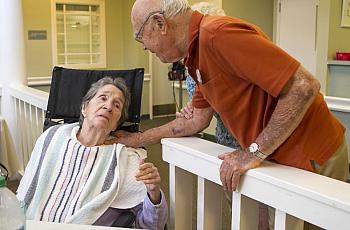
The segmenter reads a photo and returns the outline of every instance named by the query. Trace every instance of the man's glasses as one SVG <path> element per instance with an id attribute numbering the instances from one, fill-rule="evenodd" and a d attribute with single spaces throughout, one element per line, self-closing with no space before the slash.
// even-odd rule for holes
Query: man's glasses
<path id="1" fill-rule="evenodd" d="M 136 33 L 135 40 L 142 43 L 143 31 L 144 28 L 146 24 L 151 17 L 156 14 L 160 14 L 164 15 L 164 12 L 162 11 L 153 11 L 152 13 L 151 11 L 145 20 L 142 24 L 138 32 Z"/>

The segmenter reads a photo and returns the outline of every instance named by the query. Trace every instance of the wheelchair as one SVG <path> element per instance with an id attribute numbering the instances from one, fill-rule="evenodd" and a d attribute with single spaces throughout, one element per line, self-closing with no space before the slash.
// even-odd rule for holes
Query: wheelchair
<path id="1" fill-rule="evenodd" d="M 125 81 L 131 95 L 131 101 L 128 113 L 128 117 L 124 123 L 118 128 L 132 132 L 136 132 L 139 131 L 140 116 L 142 93 L 142 89 L 144 76 L 144 68 L 139 68 L 127 70 L 88 70 L 70 69 L 59 67 L 54 67 L 52 74 L 52 78 L 49 96 L 44 125 L 44 131 L 51 126 L 61 123 L 73 123 L 79 120 L 81 102 L 83 97 L 90 88 L 93 83 L 104 77 L 108 76 L 114 78 L 123 78 Z"/>
<path id="2" fill-rule="evenodd" d="M 140 115 L 142 94 L 142 90 L 144 75 L 144 68 L 139 68 L 127 70 L 88 70 L 70 69 L 59 67 L 54 67 L 52 74 L 52 78 L 47 108 L 45 116 L 44 127 L 44 131 L 54 125 L 65 123 L 73 123 L 79 121 L 80 111 L 80 107 L 83 96 L 86 94 L 92 84 L 102 78 L 108 76 L 114 78 L 123 78 L 130 92 L 131 97 L 131 101 L 126 121 L 117 128 L 131 132 L 135 132 L 139 131 Z M 114 221 L 112 227 L 132 227 L 136 218 L 133 212 L 125 210 L 118 219 Z"/>

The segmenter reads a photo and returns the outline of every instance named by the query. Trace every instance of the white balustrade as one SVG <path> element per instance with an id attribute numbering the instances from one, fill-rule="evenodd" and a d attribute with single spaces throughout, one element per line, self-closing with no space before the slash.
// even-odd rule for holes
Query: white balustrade
<path id="1" fill-rule="evenodd" d="M 350 218 L 350 185 L 302 170 L 266 162 L 261 167 L 248 171 L 242 178 L 238 191 L 232 194 L 232 229 L 257 229 L 258 211 L 257 201 L 264 203 L 276 209 L 275 218 L 275 229 L 302 229 L 302 222 L 291 216 L 296 217 L 327 229 L 349 229 L 347 222 Z M 197 229 L 221 229 L 222 219 L 221 213 L 222 207 L 221 201 L 223 194 L 219 174 L 221 161 L 216 157 L 221 153 L 232 151 L 230 148 L 197 138 L 190 137 L 186 138 L 167 138 L 162 140 L 163 150 L 163 159 L 170 164 L 170 195 L 168 199 L 170 203 L 170 229 L 191 229 L 193 216 L 192 200 L 197 198 Z M 0 97 L 6 91 L 13 101 L 17 135 L 13 139 L 21 157 L 23 169 L 27 163 L 37 138 L 42 132 L 46 107 L 48 99 L 48 93 L 21 85 L 11 85 L 0 89 Z M 349 112 L 350 103 L 349 99 L 326 97 L 327 102 L 331 110 L 336 111 Z M 198 181 L 197 197 L 193 197 L 194 179 Z"/>
<path id="2" fill-rule="evenodd" d="M 232 194 L 232 229 L 239 230 L 248 230 L 257 229 L 258 212 L 256 200 L 276 208 L 275 221 L 275 229 L 302 229 L 304 223 L 296 218 L 298 218 L 326 229 L 342 230 L 349 229 L 350 209 L 350 184 L 332 179 L 303 170 L 268 162 L 264 162 L 262 166 L 248 171 L 241 179 L 238 191 Z M 193 176 L 197 177 L 198 181 L 197 224 L 197 229 L 221 229 L 221 200 L 222 193 L 219 170 L 222 161 L 216 157 L 221 153 L 232 151 L 233 149 L 194 137 L 162 139 L 163 160 L 169 163 L 170 171 L 170 229 L 191 229 L 192 221 Z"/>
<path id="3" fill-rule="evenodd" d="M 45 112 L 47 107 L 48 93 L 35 89 L 22 85 L 11 85 L 8 89 L 8 93 L 11 97 L 14 103 L 15 107 L 15 114 L 16 128 L 17 134 L 14 138 L 14 142 L 19 155 L 21 159 L 22 166 L 21 170 L 23 170 L 28 162 L 36 141 L 39 136 L 43 130 L 43 125 L 45 116 Z"/>

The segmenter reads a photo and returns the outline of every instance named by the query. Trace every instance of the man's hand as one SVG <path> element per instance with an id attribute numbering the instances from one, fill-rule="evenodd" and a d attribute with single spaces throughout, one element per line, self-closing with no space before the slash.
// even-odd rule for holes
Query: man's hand
<path id="1" fill-rule="evenodd" d="M 252 168 L 255 168 L 260 165 L 262 161 L 250 153 L 245 150 L 235 150 L 237 151 L 226 153 L 220 154 L 218 157 L 223 161 L 220 168 L 220 177 L 224 190 L 232 191 L 236 190 L 240 180 L 240 176 L 248 170 Z"/>
<path id="2" fill-rule="evenodd" d="M 133 133 L 121 130 L 118 130 L 112 134 L 113 136 L 108 139 L 103 143 L 107 145 L 109 144 L 120 143 L 125 145 L 129 147 L 132 147 L 137 148 L 142 146 L 142 145 L 139 140 L 139 135 L 141 134 L 137 132 Z"/>
<path id="3" fill-rule="evenodd" d="M 151 200 L 153 204 L 159 204 L 161 201 L 160 184 L 161 180 L 157 167 L 156 167 L 151 163 L 145 163 L 144 160 L 141 160 L 139 168 L 139 171 L 136 176 L 135 175 L 137 181 L 141 181 L 146 185 L 147 191 Z"/>
<path id="4" fill-rule="evenodd" d="M 176 118 L 184 118 L 189 119 L 193 118 L 193 109 L 192 102 L 188 102 L 186 106 L 182 108 L 180 112 L 176 112 Z"/>
<path id="5" fill-rule="evenodd" d="M 193 108 L 193 117 L 190 119 L 182 118 L 178 118 L 164 125 L 147 130 L 142 133 L 130 133 L 123 131 L 118 131 L 112 134 L 115 138 L 110 139 L 104 143 L 106 144 L 121 143 L 134 148 L 158 143 L 160 142 L 161 138 L 178 137 L 192 135 L 203 130 L 208 127 L 212 118 L 214 111 L 211 107 L 204 108 Z"/>

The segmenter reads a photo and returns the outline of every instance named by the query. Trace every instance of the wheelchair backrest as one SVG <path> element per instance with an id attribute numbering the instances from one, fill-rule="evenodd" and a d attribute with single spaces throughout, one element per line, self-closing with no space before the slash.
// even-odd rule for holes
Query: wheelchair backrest
<path id="1" fill-rule="evenodd" d="M 88 70 L 70 69 L 59 67 L 54 67 L 53 71 L 48 104 L 45 118 L 44 131 L 53 124 L 52 120 L 64 120 L 65 123 L 75 122 L 79 120 L 80 112 L 80 107 L 83 97 L 87 92 L 92 84 L 102 78 L 108 76 L 113 78 L 117 78 L 119 77 L 124 79 L 131 95 L 131 101 L 128 113 L 128 116 L 125 122 L 134 124 L 137 128 L 140 121 L 141 99 L 144 74 L 144 68 L 139 68 L 128 70 Z M 130 130 L 134 132 L 138 130 Z"/>

